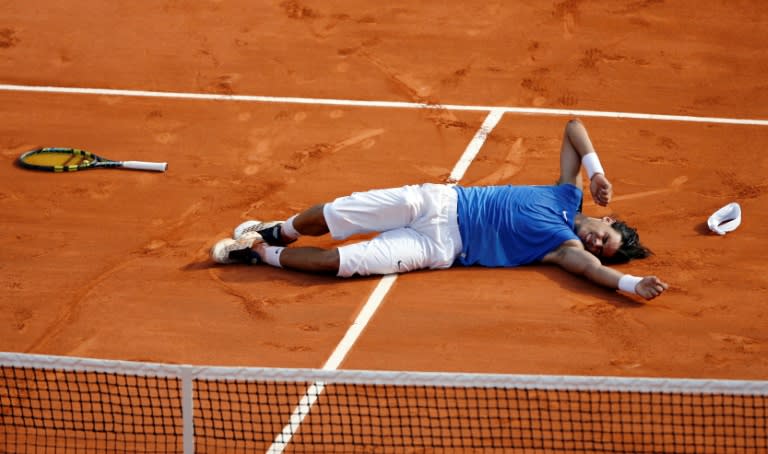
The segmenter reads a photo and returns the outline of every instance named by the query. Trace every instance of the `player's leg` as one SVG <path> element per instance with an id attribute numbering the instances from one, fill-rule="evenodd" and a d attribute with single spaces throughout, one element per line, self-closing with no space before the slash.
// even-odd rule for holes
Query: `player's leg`
<path id="1" fill-rule="evenodd" d="M 299 235 L 320 236 L 329 233 L 329 229 L 324 216 L 324 208 L 326 204 L 318 204 L 298 214 L 292 218 L 292 226 Z"/>
<path id="2" fill-rule="evenodd" d="M 290 218 L 285 222 L 274 221 L 270 222 L 248 221 L 235 228 L 234 239 L 225 239 L 216 244 L 211 252 L 211 257 L 219 263 L 248 263 L 263 262 L 275 266 L 283 266 L 305 271 L 338 271 L 341 276 L 344 269 L 343 255 L 334 249 L 328 250 L 313 248 L 295 248 L 285 249 L 284 246 L 296 240 L 301 234 L 320 235 L 330 232 L 335 239 L 344 239 L 352 235 L 374 232 L 384 232 L 401 229 L 419 218 L 423 222 L 422 210 L 429 205 L 428 194 L 421 186 L 406 186 L 400 188 L 366 191 L 339 198 L 330 203 L 317 205 Z M 378 241 L 370 245 L 366 242 L 354 249 L 370 247 L 374 253 L 370 266 L 362 262 L 349 274 L 383 274 L 400 271 L 407 271 L 430 265 L 420 257 L 415 259 L 405 254 L 399 262 L 389 260 L 396 256 L 384 248 L 377 248 Z M 281 257 L 285 253 L 285 260 Z"/>
<path id="3" fill-rule="evenodd" d="M 237 239 L 250 232 L 258 232 L 267 244 L 278 246 L 284 246 L 291 243 L 302 235 L 319 236 L 330 232 L 335 239 L 344 239 L 356 234 L 385 231 L 409 225 L 418 214 L 424 202 L 421 186 L 404 186 L 406 187 L 358 192 L 339 198 L 330 203 L 316 205 L 290 218 L 286 222 L 276 221 L 263 222 L 253 220 L 244 222 L 235 228 L 233 238 Z"/>
<path id="4" fill-rule="evenodd" d="M 457 194 L 451 186 L 433 184 L 426 184 L 419 186 L 408 186 L 395 190 L 375 191 L 364 195 L 364 201 L 347 200 L 325 206 L 325 217 L 332 235 L 343 234 L 349 231 L 363 232 L 371 230 L 366 226 L 375 225 L 384 231 L 371 240 L 338 247 L 330 257 L 338 264 L 337 275 L 341 277 L 376 275 L 408 272 L 421 269 L 441 269 L 451 267 L 462 248 L 461 239 L 457 221 Z M 372 210 L 365 210 L 361 213 L 356 213 L 355 208 L 366 207 L 369 202 Z M 287 267 L 287 261 L 282 264 Z"/>
<path id="5" fill-rule="evenodd" d="M 337 248 L 325 249 L 314 247 L 297 247 L 283 248 L 279 251 L 277 247 L 265 246 L 262 247 L 257 245 L 254 249 L 268 264 L 273 261 L 269 254 L 279 256 L 273 265 L 288 269 L 317 273 L 323 273 L 338 274 L 340 260 L 339 253 Z"/>
<path id="6" fill-rule="evenodd" d="M 259 257 L 255 261 L 278 267 L 316 273 L 331 273 L 341 277 L 376 275 L 406 272 L 426 268 L 446 268 L 452 265 L 453 256 L 447 257 L 439 251 L 430 238 L 408 227 L 384 232 L 370 240 L 330 249 L 324 249 L 313 247 L 280 247 L 270 246 L 263 243 L 255 243 L 250 251 Z"/>
<path id="7" fill-rule="evenodd" d="M 377 275 L 400 273 L 423 269 L 449 268 L 452 264 L 454 257 L 447 258 L 440 251 L 439 245 L 434 244 L 432 239 L 409 227 L 405 227 L 384 232 L 370 240 L 339 247 L 339 269 L 337 275 L 341 277 Z"/>
<path id="8" fill-rule="evenodd" d="M 264 263 L 277 267 L 282 267 L 304 271 L 336 274 L 339 269 L 339 254 L 337 248 L 327 249 L 312 247 L 294 247 L 272 246 L 265 242 L 260 234 L 256 232 L 247 232 L 237 239 L 227 238 L 218 241 L 212 248 L 210 254 L 212 260 L 218 263 L 225 264 L 237 263 L 246 264 L 253 264 Z"/>
<path id="9" fill-rule="evenodd" d="M 330 233 L 334 239 L 342 240 L 354 235 L 376 232 L 383 232 L 409 226 L 420 213 L 424 205 L 424 194 L 421 186 L 410 185 L 397 188 L 381 189 L 354 193 L 348 196 L 338 198 L 331 203 L 324 205 L 323 212 L 325 221 Z"/>

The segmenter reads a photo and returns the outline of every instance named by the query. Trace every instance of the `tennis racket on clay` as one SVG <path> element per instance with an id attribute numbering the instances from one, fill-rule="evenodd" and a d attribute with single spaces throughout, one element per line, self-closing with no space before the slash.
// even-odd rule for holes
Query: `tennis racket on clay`
<path id="1" fill-rule="evenodd" d="M 54 172 L 69 172 L 97 168 L 120 168 L 164 172 L 167 168 L 167 162 L 121 161 L 114 161 L 83 150 L 71 148 L 56 148 L 52 147 L 32 150 L 24 153 L 18 158 L 21 166 L 30 169 Z"/>

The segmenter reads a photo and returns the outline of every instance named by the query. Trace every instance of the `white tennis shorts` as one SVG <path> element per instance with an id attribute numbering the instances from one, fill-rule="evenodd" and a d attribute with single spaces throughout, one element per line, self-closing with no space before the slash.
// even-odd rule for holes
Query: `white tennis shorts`
<path id="1" fill-rule="evenodd" d="M 342 240 L 356 234 L 383 232 L 370 240 L 339 247 L 340 263 L 338 276 L 345 277 L 356 275 L 389 274 L 428 268 L 437 269 L 450 267 L 462 248 L 457 218 L 457 193 L 450 185 L 424 184 L 354 193 L 349 196 L 341 197 L 324 206 L 324 216 L 333 239 Z"/>

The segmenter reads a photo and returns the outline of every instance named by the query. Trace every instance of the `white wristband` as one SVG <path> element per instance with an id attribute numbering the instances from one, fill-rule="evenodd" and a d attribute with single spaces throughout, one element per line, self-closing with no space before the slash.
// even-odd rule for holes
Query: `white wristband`
<path id="1" fill-rule="evenodd" d="M 589 177 L 590 181 L 596 173 L 600 173 L 605 174 L 604 170 L 600 162 L 598 155 L 594 152 L 590 152 L 582 157 L 582 164 L 585 168 Z"/>
<path id="2" fill-rule="evenodd" d="M 639 277 L 628 274 L 624 274 L 620 279 L 618 285 L 619 290 L 634 294 L 638 294 L 635 289 L 638 283 L 642 281 L 642 277 Z"/>

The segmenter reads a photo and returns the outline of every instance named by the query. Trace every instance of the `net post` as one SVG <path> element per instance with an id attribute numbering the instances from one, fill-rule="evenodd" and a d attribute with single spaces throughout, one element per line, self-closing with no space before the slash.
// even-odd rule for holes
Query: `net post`
<path id="1" fill-rule="evenodd" d="M 194 441 L 193 397 L 193 376 L 192 369 L 188 367 L 182 367 L 180 372 L 181 378 L 181 402 L 183 425 L 183 450 L 184 454 L 194 454 L 195 450 Z"/>

